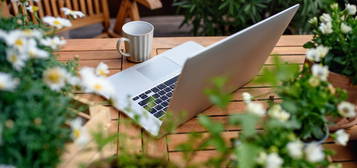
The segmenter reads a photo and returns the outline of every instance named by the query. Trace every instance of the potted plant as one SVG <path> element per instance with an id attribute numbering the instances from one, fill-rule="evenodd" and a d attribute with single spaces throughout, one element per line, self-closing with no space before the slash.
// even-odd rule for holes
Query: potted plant
<path id="1" fill-rule="evenodd" d="M 72 92 L 76 91 L 80 88 L 87 92 L 92 92 L 100 94 L 108 93 L 109 87 L 94 87 L 99 85 L 108 86 L 104 77 L 95 76 L 95 71 L 82 71 L 81 78 L 77 77 L 76 62 L 72 61 L 65 63 L 57 61 L 54 53 L 66 42 L 55 34 L 60 29 L 71 25 L 70 21 L 64 18 L 50 17 L 46 17 L 42 20 L 38 19 L 39 24 L 35 24 L 27 20 L 25 14 L 8 18 L 0 18 L 0 125 L 0 167 L 56 167 L 61 161 L 61 156 L 65 150 L 65 144 L 72 143 L 84 144 L 88 141 L 85 129 L 81 129 L 81 123 L 79 120 L 71 121 L 78 116 L 78 110 L 84 105 L 77 102 L 73 104 Z M 15 1 L 23 8 L 31 12 L 37 8 L 29 5 L 27 0 Z M 105 65 L 96 69 L 100 71 L 106 70 Z"/>
<path id="2" fill-rule="evenodd" d="M 338 4 L 332 4 L 328 13 L 322 14 L 319 18 L 315 17 L 309 21 L 313 30 L 313 39 L 305 44 L 304 47 L 308 49 L 306 55 L 307 62 L 316 63 L 320 63 L 327 66 L 331 72 L 330 73 L 328 79 L 335 87 L 342 88 L 346 90 L 348 94 L 348 100 L 352 103 L 357 104 L 357 35 L 357 25 L 356 12 L 357 10 L 355 5 L 347 4 L 344 10 L 341 10 Z"/>
<path id="3" fill-rule="evenodd" d="M 267 68 L 263 70 L 263 75 L 256 80 L 257 83 L 267 83 L 273 86 L 273 91 L 278 95 L 280 104 L 282 109 L 291 115 L 291 120 L 295 121 L 298 125 L 296 131 L 301 139 L 305 141 L 318 140 L 323 140 L 327 135 L 330 130 L 326 127 L 334 128 L 330 126 L 335 126 L 335 123 L 338 118 L 352 118 L 356 116 L 353 104 L 346 102 L 346 94 L 344 90 L 335 87 L 327 81 L 329 73 L 328 68 L 320 64 L 315 64 L 311 66 L 304 65 L 300 72 L 298 65 L 293 65 L 282 63 L 278 57 L 274 57 L 275 68 Z"/>

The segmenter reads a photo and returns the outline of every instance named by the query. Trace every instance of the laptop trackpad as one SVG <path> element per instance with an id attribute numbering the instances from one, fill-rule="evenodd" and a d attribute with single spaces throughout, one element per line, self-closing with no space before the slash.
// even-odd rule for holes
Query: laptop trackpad
<path id="1" fill-rule="evenodd" d="M 137 71 L 149 79 L 155 81 L 167 76 L 168 75 L 178 70 L 180 67 L 179 65 L 169 59 L 165 57 L 161 57 L 157 59 L 156 59 L 151 62 L 147 64 L 145 64 L 136 69 Z"/>

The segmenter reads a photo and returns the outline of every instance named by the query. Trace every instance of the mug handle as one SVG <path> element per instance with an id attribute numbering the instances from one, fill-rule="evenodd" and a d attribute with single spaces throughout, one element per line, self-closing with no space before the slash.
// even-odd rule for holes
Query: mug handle
<path id="1" fill-rule="evenodd" d="M 124 49 L 121 49 L 121 44 L 126 42 L 129 43 L 130 46 L 130 40 L 127 38 L 121 37 L 123 38 L 119 38 L 119 40 L 117 42 L 116 47 L 119 52 L 124 56 L 128 57 L 131 55 L 127 52 L 124 52 Z"/>

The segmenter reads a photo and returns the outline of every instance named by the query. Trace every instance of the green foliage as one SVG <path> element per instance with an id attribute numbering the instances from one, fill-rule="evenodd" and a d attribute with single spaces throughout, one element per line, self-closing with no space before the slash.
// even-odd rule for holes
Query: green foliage
<path id="1" fill-rule="evenodd" d="M 77 63 L 72 62 L 67 64 L 60 63 L 56 59 L 51 48 L 39 45 L 38 47 L 48 52 L 51 56 L 47 59 L 29 59 L 21 71 L 16 71 L 6 59 L 6 50 L 8 47 L 4 41 L 0 38 L 0 72 L 4 72 L 11 75 L 19 80 L 19 84 L 14 91 L 0 91 L 0 127 L 3 127 L 0 143 L 0 164 L 6 164 L 13 165 L 18 168 L 39 167 L 56 167 L 60 160 L 60 157 L 63 152 L 65 142 L 70 141 L 70 128 L 64 126 L 68 119 L 74 117 L 74 112 L 70 110 L 71 106 L 68 94 L 72 89 L 68 86 L 60 92 L 53 91 L 45 84 L 42 78 L 43 72 L 50 67 L 57 66 L 63 67 L 73 73 Z M 33 24 L 29 22 L 22 22 L 23 18 L 22 16 L 6 19 L 0 17 L 0 29 L 7 31 L 18 29 L 31 29 L 35 28 L 43 30 L 39 24 Z"/>
<path id="2" fill-rule="evenodd" d="M 339 7 L 335 8 L 331 8 L 327 10 L 330 15 L 332 19 L 331 21 L 332 27 L 332 33 L 323 33 L 319 28 L 322 22 L 317 20 L 311 24 L 312 26 L 314 36 L 312 40 L 303 46 L 310 49 L 320 46 L 328 47 L 329 51 L 327 55 L 321 59 L 321 63 L 328 66 L 331 71 L 344 75 L 351 78 L 353 84 L 357 84 L 357 55 L 356 57 L 357 49 L 357 24 L 356 15 L 352 15 L 348 14 L 347 10 L 342 10 Z M 351 31 L 346 33 L 342 31 L 341 26 L 342 24 L 346 24 L 348 26 L 353 29 Z"/>
<path id="3" fill-rule="evenodd" d="M 265 69 L 261 77 L 256 80 L 260 83 L 268 83 L 276 86 L 275 91 L 282 100 L 281 105 L 284 110 L 290 113 L 293 121 L 297 123 L 299 126 L 298 130 L 300 138 L 305 140 L 310 139 L 322 139 L 326 134 L 326 127 L 329 123 L 326 118 L 327 116 L 334 117 L 340 117 L 337 107 L 337 105 L 346 99 L 346 92 L 338 88 L 335 89 L 331 84 L 326 81 L 318 81 L 318 86 L 312 86 L 311 81 L 310 81 L 313 77 L 308 66 L 304 65 L 302 72 L 298 73 L 296 72 L 296 68 L 291 68 L 290 65 L 282 63 L 279 59 L 275 59 L 275 67 L 270 69 Z M 286 76 L 284 77 L 278 77 L 280 76 Z M 278 82 L 280 85 L 276 85 Z"/>
<path id="4" fill-rule="evenodd" d="M 301 33 L 307 33 L 310 25 L 306 24 L 309 18 L 322 13 L 321 11 L 328 8 L 329 4 L 335 1 L 331 0 L 276 0 L 224 0 L 220 1 L 216 0 L 175 0 L 174 5 L 178 6 L 180 12 L 184 14 L 185 18 L 182 24 L 192 25 L 193 27 L 191 31 L 195 35 L 203 36 L 212 35 L 229 35 L 260 21 L 265 18 L 281 11 L 289 7 L 298 3 L 302 5 L 296 16 L 288 29 L 292 34 Z"/>

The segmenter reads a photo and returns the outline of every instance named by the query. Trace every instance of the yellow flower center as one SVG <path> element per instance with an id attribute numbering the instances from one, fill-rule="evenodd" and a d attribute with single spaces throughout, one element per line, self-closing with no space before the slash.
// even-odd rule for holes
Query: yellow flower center
<path id="1" fill-rule="evenodd" d="M 76 139 L 80 137 L 81 133 L 79 129 L 74 129 L 73 132 L 73 137 Z"/>
<path id="2" fill-rule="evenodd" d="M 49 73 L 47 78 L 49 78 L 47 79 L 53 83 L 60 83 L 62 78 L 62 75 L 57 72 L 51 72 L 53 73 Z"/>
<path id="3" fill-rule="evenodd" d="M 61 22 L 57 20 L 56 20 L 52 23 L 55 25 L 61 25 Z"/>
<path id="4" fill-rule="evenodd" d="M 11 55 L 9 58 L 10 62 L 14 63 L 17 62 L 18 59 L 16 55 Z"/>
<path id="5" fill-rule="evenodd" d="M 5 87 L 5 83 L 0 83 L 0 89 L 4 89 Z"/>
<path id="6" fill-rule="evenodd" d="M 99 74 L 100 76 L 104 76 L 105 78 L 106 74 L 104 71 L 104 70 L 99 70 Z"/>
<path id="7" fill-rule="evenodd" d="M 97 83 L 97 84 L 94 85 L 94 90 L 98 91 L 103 89 L 103 86 Z"/>
<path id="8" fill-rule="evenodd" d="M 18 46 L 23 46 L 24 44 L 23 40 L 19 39 L 18 38 L 15 42 L 15 45 Z"/>

